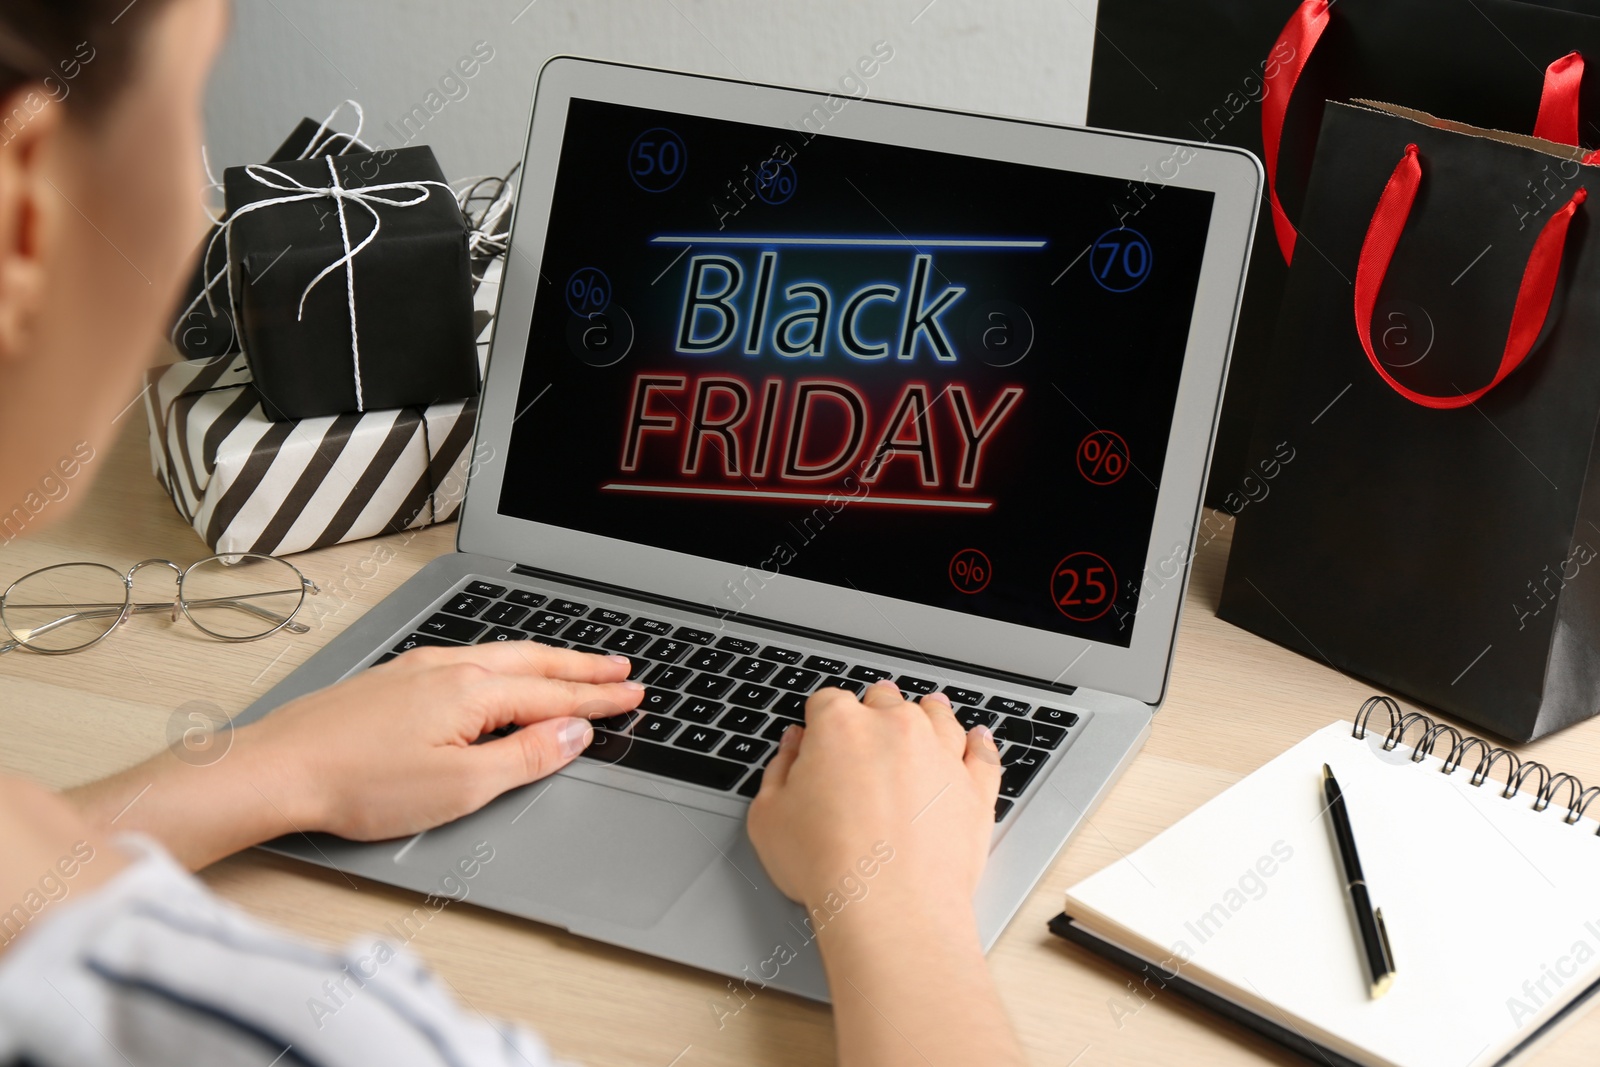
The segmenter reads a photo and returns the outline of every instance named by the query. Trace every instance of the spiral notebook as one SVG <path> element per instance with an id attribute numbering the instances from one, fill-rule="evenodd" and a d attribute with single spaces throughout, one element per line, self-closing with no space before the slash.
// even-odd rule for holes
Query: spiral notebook
<path id="1" fill-rule="evenodd" d="M 1137 850 L 1068 890 L 1065 912 L 1051 923 L 1052 930 L 1136 972 L 1136 995 L 1147 1000 L 1178 991 L 1320 1062 L 1339 1067 L 1472 1067 L 1508 1063 L 1592 1003 L 1600 985 L 1600 829 L 1583 811 L 1600 790 L 1445 727 L 1375 697 L 1355 722 L 1331 724 L 1290 749 Z M 1343 789 L 1369 889 L 1387 924 L 1397 974 L 1388 995 L 1370 1000 L 1352 912 L 1323 800 L 1320 769 L 1329 763 Z M 1366 721 L 1375 709 L 1388 709 L 1390 721 Z"/>

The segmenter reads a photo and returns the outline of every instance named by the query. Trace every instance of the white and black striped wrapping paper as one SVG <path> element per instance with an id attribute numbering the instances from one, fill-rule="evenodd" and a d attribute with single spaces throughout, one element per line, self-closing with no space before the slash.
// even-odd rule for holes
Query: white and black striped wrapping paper
<path id="1" fill-rule="evenodd" d="M 184 518 L 216 553 L 251 552 L 281 555 L 450 521 L 459 509 L 473 452 L 477 400 L 453 401 L 431 406 L 277 422 L 265 417 L 242 352 L 214 359 L 182 362 L 150 371 L 145 396 L 154 474 Z M 483 327 L 479 335 L 480 362 L 486 358 L 500 270 L 496 261 L 477 290 L 474 301 Z"/>

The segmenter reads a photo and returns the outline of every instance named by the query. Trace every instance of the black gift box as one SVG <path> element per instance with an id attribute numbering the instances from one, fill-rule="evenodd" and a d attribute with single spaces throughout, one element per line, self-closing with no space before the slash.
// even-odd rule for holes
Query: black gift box
<path id="1" fill-rule="evenodd" d="M 229 242 L 230 299 L 240 338 L 266 413 L 281 420 L 439 403 L 475 396 L 479 390 L 466 222 L 430 148 L 419 147 L 227 169 L 224 180 L 231 230 Z"/>
<path id="2" fill-rule="evenodd" d="M 220 226 L 220 221 L 208 234 L 200 249 L 200 257 L 180 300 L 171 337 L 172 344 L 187 358 L 215 358 L 238 350 L 238 341 L 225 293 L 216 291 L 211 302 L 202 299 L 206 278 L 220 275 L 227 267 L 226 248 L 221 240 L 211 241 Z M 361 143 L 353 135 L 330 130 L 325 122 L 304 118 L 290 135 L 268 159 L 273 163 L 351 151 Z"/>

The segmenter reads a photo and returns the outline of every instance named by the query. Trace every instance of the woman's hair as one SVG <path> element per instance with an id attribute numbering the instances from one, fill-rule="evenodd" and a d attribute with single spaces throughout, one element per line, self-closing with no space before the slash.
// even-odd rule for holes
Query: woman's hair
<path id="1" fill-rule="evenodd" d="M 47 101 L 72 102 L 71 114 L 86 115 L 105 105 L 129 76 L 140 37 L 151 13 L 164 0 L 27 0 L 4 0 L 0 5 L 0 99 L 29 84 L 39 85 L 39 96 L 33 104 L 35 113 Z M 22 117 L 15 111 L 10 117 L 0 113 L 0 121 Z"/>

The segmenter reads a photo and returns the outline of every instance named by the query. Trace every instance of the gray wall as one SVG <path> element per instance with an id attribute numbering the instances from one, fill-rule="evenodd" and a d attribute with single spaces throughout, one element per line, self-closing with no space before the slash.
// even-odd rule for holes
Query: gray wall
<path id="1" fill-rule="evenodd" d="M 519 159 L 537 70 L 549 55 L 567 53 L 810 88 L 831 88 L 879 40 L 891 42 L 896 55 L 870 84 L 876 97 L 1059 122 L 1084 120 L 1096 0 L 932 0 L 649 0 L 241 0 L 235 0 L 233 36 L 213 76 L 206 111 L 210 157 L 215 168 L 262 161 L 303 115 L 319 119 L 348 96 L 368 110 L 367 135 L 395 146 L 406 139 L 385 130 L 438 89 L 440 79 L 481 40 L 495 56 L 431 118 L 418 142 L 432 144 L 449 178 L 503 172 Z"/>

